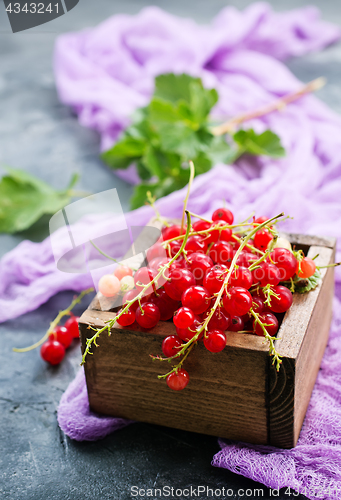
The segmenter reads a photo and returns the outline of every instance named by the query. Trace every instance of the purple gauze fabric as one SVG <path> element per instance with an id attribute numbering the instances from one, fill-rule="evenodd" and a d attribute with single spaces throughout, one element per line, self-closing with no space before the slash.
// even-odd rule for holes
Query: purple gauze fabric
<path id="1" fill-rule="evenodd" d="M 153 8 L 146 9 L 137 17 L 116 16 L 93 30 L 61 37 L 56 49 L 56 66 L 57 82 L 61 98 L 78 112 L 82 123 L 95 128 L 102 134 L 102 147 L 107 147 L 127 123 L 132 109 L 145 103 L 152 90 L 153 79 L 156 74 L 167 71 L 185 71 L 202 77 L 207 86 L 215 86 L 221 95 L 216 111 L 217 116 L 226 116 L 257 107 L 297 88 L 300 84 L 278 60 L 293 55 L 299 55 L 326 45 L 339 37 L 339 31 L 331 25 L 319 22 L 316 9 L 308 8 L 275 15 L 266 4 L 255 4 L 242 14 L 231 8 L 224 9 L 210 27 L 199 27 L 190 21 L 177 19 Z M 341 156 L 340 132 L 341 120 L 311 95 L 282 111 L 249 123 L 259 131 L 269 126 L 280 135 L 288 153 L 285 159 L 277 162 L 267 158 L 255 160 L 244 159 L 232 167 L 219 165 L 206 174 L 195 179 L 189 205 L 193 212 L 209 215 L 225 199 L 238 218 L 246 217 L 253 209 L 259 214 L 272 215 L 282 210 L 296 218 L 287 225 L 292 231 L 341 236 L 341 228 L 335 223 L 341 216 L 340 188 Z M 332 335 L 310 406 L 302 435 L 305 441 L 294 450 L 285 451 L 230 444 L 214 457 L 214 465 L 223 466 L 275 488 L 283 485 L 298 489 L 307 484 L 307 477 L 319 470 L 319 481 L 329 481 L 331 476 L 341 486 L 340 456 L 341 431 L 339 427 L 341 367 L 337 360 L 340 348 L 341 275 L 337 274 L 337 291 Z M 56 270 L 49 241 L 37 244 L 24 242 L 6 256 L 0 264 L 0 320 L 8 319 L 35 308 L 59 290 L 69 289 L 80 290 L 91 284 L 89 275 L 65 275 Z M 58 417 L 62 430 L 75 439 L 98 439 L 123 424 L 121 420 L 97 416 L 89 412 L 82 370 L 62 398 Z M 158 201 L 157 205 L 163 215 L 177 216 L 181 214 L 184 189 Z M 144 207 L 127 215 L 127 223 L 145 224 L 151 216 L 150 208 Z M 276 458 L 287 465 L 285 477 L 280 467 L 272 467 Z M 10 308 L 11 301 L 15 301 L 15 310 Z M 338 498 L 332 495 L 322 498 Z"/>

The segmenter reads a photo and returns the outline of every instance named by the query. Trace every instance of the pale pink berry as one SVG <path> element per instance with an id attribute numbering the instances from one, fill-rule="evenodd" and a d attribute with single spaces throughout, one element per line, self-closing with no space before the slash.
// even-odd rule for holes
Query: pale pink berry
<path id="1" fill-rule="evenodd" d="M 120 289 L 120 283 L 119 279 L 115 276 L 111 274 L 106 274 L 101 277 L 98 284 L 98 288 L 101 293 L 106 297 L 112 297 L 116 295 L 119 291 Z"/>

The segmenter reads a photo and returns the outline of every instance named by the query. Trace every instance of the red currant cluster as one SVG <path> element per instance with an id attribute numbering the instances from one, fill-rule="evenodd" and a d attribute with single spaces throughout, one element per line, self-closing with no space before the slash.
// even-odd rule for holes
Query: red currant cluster
<path id="1" fill-rule="evenodd" d="M 171 371 L 159 378 L 165 378 L 169 387 L 174 390 L 184 389 L 189 381 L 189 376 L 182 366 L 187 356 L 198 340 L 211 352 L 216 353 L 224 349 L 227 341 L 226 332 L 240 332 L 264 336 L 270 343 L 269 351 L 278 369 L 282 360 L 274 348 L 274 341 L 279 325 L 278 314 L 287 311 L 292 305 L 293 278 L 297 279 L 308 278 L 315 273 L 316 266 L 313 260 L 305 257 L 302 251 L 292 252 L 289 241 L 279 238 L 273 224 L 278 217 L 271 219 L 262 217 L 234 225 L 234 217 L 231 211 L 225 208 L 221 208 L 212 213 L 212 221 L 200 219 L 192 224 L 190 215 L 187 211 L 187 226 L 175 225 L 164 227 L 159 241 L 147 251 L 148 266 L 140 268 L 133 276 L 131 270 L 119 268 L 120 280 L 126 276 L 134 280 L 134 288 L 128 290 L 123 297 L 123 308 L 118 312 L 114 321 L 125 327 L 136 323 L 144 329 L 151 329 L 161 321 L 173 320 L 176 334 L 166 337 L 161 345 L 165 358 L 157 356 L 160 360 L 181 359 Z M 100 291 L 106 295 L 118 293 L 119 287 L 117 282 L 113 293 L 106 286 L 110 281 L 107 274 L 102 280 Z M 99 330 L 93 338 L 88 340 L 85 356 L 92 342 L 102 330 Z"/>
<path id="2" fill-rule="evenodd" d="M 66 321 L 64 326 L 56 326 L 45 343 L 43 343 L 40 351 L 42 359 L 52 365 L 57 365 L 62 361 L 65 355 L 65 351 L 71 344 L 74 338 L 79 338 L 78 322 L 79 318 L 75 316 L 71 313 L 71 317 Z"/>

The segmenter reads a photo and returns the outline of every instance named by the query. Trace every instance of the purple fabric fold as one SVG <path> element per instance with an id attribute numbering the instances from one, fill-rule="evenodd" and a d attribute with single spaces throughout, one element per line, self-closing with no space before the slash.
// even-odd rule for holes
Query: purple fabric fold
<path id="1" fill-rule="evenodd" d="M 85 380 L 84 368 L 82 368 L 69 386 L 67 390 L 63 395 L 60 402 L 58 410 L 58 422 L 62 430 L 72 439 L 80 441 L 86 440 L 93 441 L 103 438 L 110 433 L 126 426 L 134 422 L 120 418 L 113 418 L 100 415 L 90 411 L 87 390 Z"/>
<path id="2" fill-rule="evenodd" d="M 61 100 L 74 108 L 82 124 L 97 130 L 101 134 L 103 148 L 109 147 L 129 121 L 132 111 L 147 102 L 152 91 L 154 75 L 168 71 L 187 72 L 202 77 L 206 86 L 215 86 L 221 98 L 215 109 L 216 116 L 225 117 L 255 108 L 299 87 L 300 83 L 280 61 L 290 56 L 297 56 L 323 47 L 339 38 L 340 30 L 333 25 L 320 21 L 317 10 L 311 7 L 283 13 L 274 13 L 268 4 L 256 3 L 241 13 L 230 6 L 223 10 L 209 26 L 199 26 L 190 20 L 176 18 L 156 8 L 147 8 L 135 17 L 123 15 L 113 17 L 96 28 L 61 36 L 57 43 L 55 57 L 56 82 Z M 208 216 L 225 201 L 238 220 L 247 217 L 253 210 L 258 215 L 272 216 L 283 211 L 295 218 L 282 225 L 282 230 L 339 237 L 337 259 L 341 260 L 340 244 L 341 238 L 341 144 L 340 139 L 341 119 L 313 96 L 307 96 L 279 112 L 247 123 L 259 131 L 269 127 L 279 134 L 288 154 L 283 160 L 242 158 L 235 166 L 218 165 L 209 172 L 195 179 L 189 202 L 190 211 Z M 336 271 L 337 286 L 332 333 L 298 445 L 294 450 L 276 450 L 233 443 L 221 443 L 223 448 L 213 460 L 213 465 L 227 468 L 273 487 L 289 486 L 313 498 L 337 499 L 341 495 L 313 496 L 304 486 L 335 484 L 341 488 L 341 384 L 341 365 L 339 361 L 341 349 L 341 273 Z M 49 239 L 41 243 L 23 242 L 0 261 L 0 321 L 13 318 L 37 307 L 59 291 L 69 289 L 79 291 L 91 285 L 92 281 L 88 274 L 67 274 L 57 271 Z M 125 425 L 127 421 L 93 414 L 89 409 L 83 371 L 81 371 L 62 397 L 58 415 L 60 426 L 72 439 L 97 439 Z M 156 205 L 163 216 L 177 217 L 181 215 L 185 190 L 180 190 L 158 201 Z M 127 223 L 134 225 L 145 224 L 153 214 L 150 208 L 143 207 L 126 215 Z M 133 169 L 120 173 L 133 183 L 136 179 Z M 61 236 L 58 244 L 62 250 L 65 242 Z M 83 221 L 78 228 L 81 232 L 87 222 Z"/>

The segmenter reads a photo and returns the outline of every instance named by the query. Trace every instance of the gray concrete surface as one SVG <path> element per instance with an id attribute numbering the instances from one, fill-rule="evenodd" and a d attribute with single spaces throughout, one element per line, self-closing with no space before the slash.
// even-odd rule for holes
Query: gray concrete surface
<path id="1" fill-rule="evenodd" d="M 75 344 L 60 367 L 48 368 L 40 358 L 38 350 L 21 355 L 11 352 L 13 346 L 25 346 L 39 339 L 58 310 L 70 302 L 72 293 L 64 293 L 56 296 L 38 310 L 0 326 L 1 351 L 0 358 L 0 499 L 58 500 L 131 499 L 130 486 L 136 485 L 142 488 L 167 485 L 181 488 L 203 484 L 215 488 L 233 488 L 237 497 L 238 488 L 261 488 L 257 484 L 224 470 L 213 469 L 209 461 L 220 448 L 214 438 L 138 423 L 95 443 L 74 443 L 59 430 L 56 421 L 56 409 L 61 395 L 76 373 L 80 359 L 79 345 Z M 105 189 L 110 185 L 118 187 L 126 210 L 131 188 L 105 167 L 98 158 L 99 142 L 97 134 L 80 126 L 70 110 L 59 103 L 55 90 L 52 69 L 52 59 L 54 40 L 59 33 L 91 26 L 118 12 L 136 13 L 149 2 L 134 0 L 82 0 L 74 10 L 58 19 L 31 32 L 12 34 L 1 1 L 0 6 L 0 162 L 32 172 L 59 188 L 64 188 L 73 170 L 81 173 L 80 188 L 96 192 Z M 340 78 L 341 46 L 337 45 L 322 52 L 291 61 L 287 64 L 301 80 L 306 81 L 322 75 L 328 77 L 328 85 L 319 92 L 320 97 L 334 109 L 341 113 L 341 95 Z M 191 16 L 201 23 L 206 22 L 228 3 L 242 8 L 252 2 L 245 0 L 229 2 L 221 0 L 174 0 L 170 2 L 160 0 L 152 3 L 181 16 Z M 46 221 L 26 233 L 13 236 L 0 235 L 0 253 L 4 254 L 26 237 L 40 241 L 46 234 Z M 314 0 L 324 17 L 341 25 L 341 6 L 337 0 Z M 277 11 L 297 7 L 311 3 L 304 0 L 274 0 L 270 2 Z M 289 498 L 283 490 L 279 498 Z M 266 487 L 263 498 L 270 498 Z M 256 493 L 250 499 L 259 498 Z"/>

